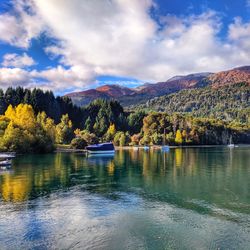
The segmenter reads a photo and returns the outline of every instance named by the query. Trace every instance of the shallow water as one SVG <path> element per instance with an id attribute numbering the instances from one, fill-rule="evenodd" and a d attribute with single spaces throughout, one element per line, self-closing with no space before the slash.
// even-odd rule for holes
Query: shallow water
<path id="1" fill-rule="evenodd" d="M 250 147 L 240 147 L 231 149 L 224 147 L 216 148 L 182 148 L 172 149 L 167 154 L 160 151 L 119 151 L 113 156 L 96 156 L 86 157 L 80 154 L 66 153 L 39 155 L 19 156 L 14 160 L 12 170 L 0 172 L 0 249 L 182 249 L 249 249 L 250 243 Z"/>

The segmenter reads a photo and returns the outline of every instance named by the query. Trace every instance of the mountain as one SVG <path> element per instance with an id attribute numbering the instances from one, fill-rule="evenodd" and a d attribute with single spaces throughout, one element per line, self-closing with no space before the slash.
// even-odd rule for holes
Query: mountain
<path id="1" fill-rule="evenodd" d="M 228 71 L 224 71 L 208 76 L 208 81 L 210 81 L 213 87 L 217 88 L 220 87 L 227 85 L 231 85 L 235 83 L 245 82 L 246 83 L 249 85 L 250 85 L 250 66 L 243 66 L 245 67 L 241 67 L 233 69 Z"/>
<path id="2" fill-rule="evenodd" d="M 117 85 L 104 85 L 95 89 L 91 89 L 84 91 L 71 93 L 66 95 L 72 99 L 73 103 L 79 106 L 84 106 L 96 99 L 108 99 L 106 100 L 114 99 L 118 99 L 123 96 L 128 96 L 137 92 L 129 88 Z"/>
<path id="3" fill-rule="evenodd" d="M 118 98 L 122 96 L 134 94 L 135 92 L 135 90 L 125 87 L 117 85 L 104 85 L 102 86 L 97 88 L 96 90 L 98 91 L 106 94 L 113 98 Z"/>
<path id="4" fill-rule="evenodd" d="M 84 91 L 80 92 L 71 93 L 66 95 L 72 99 L 73 103 L 80 106 L 89 104 L 92 101 L 98 98 L 107 99 L 115 99 L 119 101 L 124 106 L 128 106 L 142 104 L 153 98 L 171 94 L 176 93 L 182 90 L 186 89 L 190 89 L 203 88 L 209 86 L 213 88 L 220 88 L 224 86 L 231 85 L 238 83 L 244 82 L 250 85 L 250 66 L 246 66 L 216 73 L 203 73 L 191 74 L 183 76 L 175 76 L 164 82 L 153 83 L 147 83 L 143 85 L 136 88 L 129 88 L 117 85 L 105 85 L 97 88 Z"/>

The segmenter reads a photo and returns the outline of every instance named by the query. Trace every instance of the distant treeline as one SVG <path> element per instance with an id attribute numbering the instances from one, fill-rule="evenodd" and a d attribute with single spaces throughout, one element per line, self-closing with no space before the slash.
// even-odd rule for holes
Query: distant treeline
<path id="1" fill-rule="evenodd" d="M 117 145 L 160 145 L 164 143 L 174 145 L 228 144 L 232 137 L 234 143 L 250 143 L 250 128 L 249 123 L 235 120 L 228 122 L 218 119 L 201 117 L 203 118 L 194 117 L 187 114 L 160 112 L 146 112 L 141 110 L 125 112 L 122 106 L 117 101 L 111 100 L 111 101 L 99 99 L 94 101 L 86 107 L 80 108 L 74 106 L 68 98 L 54 97 L 53 92 L 43 91 L 39 89 L 30 90 L 19 88 L 9 88 L 6 92 L 0 91 L 0 124 L 0 139 L 2 147 L 0 143 L 0 149 L 5 150 L 24 151 L 29 148 L 28 152 L 33 151 L 37 152 L 42 151 L 46 152 L 53 149 L 55 143 L 63 144 L 67 144 L 71 143 L 72 147 L 79 148 L 83 148 L 88 144 L 106 141 L 112 141 Z"/>

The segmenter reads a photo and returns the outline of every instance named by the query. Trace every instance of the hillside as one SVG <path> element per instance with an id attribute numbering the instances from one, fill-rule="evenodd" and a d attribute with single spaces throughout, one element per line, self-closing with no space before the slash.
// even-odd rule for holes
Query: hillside
<path id="1" fill-rule="evenodd" d="M 250 85 L 250 66 L 246 66 L 242 67 L 236 68 L 235 69 L 227 71 L 223 71 L 215 74 L 210 75 L 207 79 L 211 82 L 213 87 L 216 88 L 221 87 L 226 85 L 230 85 L 235 83 L 244 82 Z"/>
<path id="2" fill-rule="evenodd" d="M 133 106 L 130 108 L 134 109 L 134 108 L 151 110 L 160 111 L 164 111 L 170 114 L 176 112 L 186 113 L 186 112 L 190 113 L 194 116 L 216 118 L 229 121 L 234 120 L 245 123 L 250 122 L 249 118 L 250 116 L 250 85 L 246 83 L 239 83 L 241 84 L 228 85 L 218 88 L 214 88 L 210 86 L 204 88 L 185 90 L 180 91 L 180 92 L 152 99 L 148 101 L 144 104 L 137 107 Z"/>
<path id="3" fill-rule="evenodd" d="M 250 66 L 243 66 L 245 67 L 236 68 L 231 70 L 214 73 L 202 73 L 192 74 L 184 76 L 175 76 L 164 82 L 160 82 L 152 84 L 147 83 L 143 85 L 136 88 L 129 88 L 117 85 L 105 85 L 97 88 L 79 92 L 69 93 L 67 96 L 71 98 L 74 104 L 80 106 L 84 106 L 88 104 L 92 101 L 99 98 L 108 100 L 112 99 L 116 99 L 124 106 L 128 106 L 142 104 L 149 100 L 153 98 L 162 96 L 178 92 L 185 89 L 190 89 L 203 88 L 207 86 L 211 86 L 216 89 L 224 86 L 231 85 L 238 83 L 244 82 L 250 85 Z"/>

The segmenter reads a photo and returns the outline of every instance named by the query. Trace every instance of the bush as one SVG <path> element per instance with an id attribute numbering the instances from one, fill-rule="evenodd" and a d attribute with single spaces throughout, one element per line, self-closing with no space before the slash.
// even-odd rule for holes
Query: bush
<path id="1" fill-rule="evenodd" d="M 87 145 L 87 143 L 83 138 L 77 137 L 78 138 L 74 138 L 71 142 L 71 144 L 70 144 L 72 148 L 77 149 L 84 149 Z"/>

